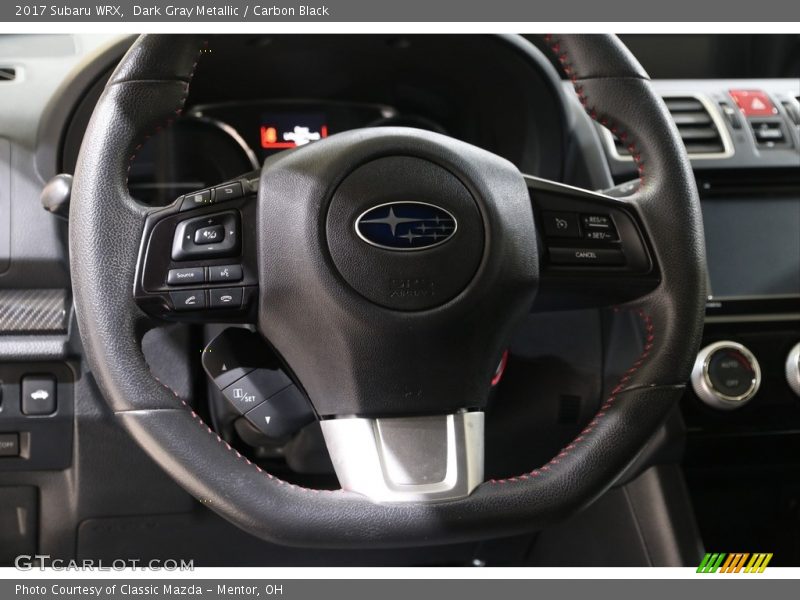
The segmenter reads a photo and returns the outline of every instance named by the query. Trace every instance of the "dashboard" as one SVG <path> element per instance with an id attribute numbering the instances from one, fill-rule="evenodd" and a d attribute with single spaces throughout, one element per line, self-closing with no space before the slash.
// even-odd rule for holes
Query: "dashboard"
<path id="1" fill-rule="evenodd" d="M 559 179 L 566 145 L 565 117 L 554 71 L 549 73 L 522 47 L 493 36 L 366 36 L 218 36 L 212 52 L 202 57 L 190 90 L 185 114 L 174 126 L 153 136 L 138 153 L 131 166 L 130 188 L 133 196 L 147 204 L 164 205 L 186 191 L 210 186 L 258 167 L 268 155 L 347 130 L 364 127 L 407 126 L 439 132 L 485 147 L 511 160 L 526 172 Z M 73 172 L 83 134 L 93 108 L 114 66 L 100 73 L 75 108 L 61 142 L 60 170 Z"/>
<path id="2" fill-rule="evenodd" d="M 410 126 L 450 135 L 504 156 L 526 174 L 625 196 L 636 189 L 634 164 L 622 143 L 587 117 L 562 72 L 513 36 L 319 36 L 244 35 L 216 37 L 212 52 L 202 57 L 182 118 L 150 138 L 131 162 L 129 192 L 145 206 L 167 206 L 186 192 L 207 189 L 256 169 L 269 157 L 344 131 L 365 127 Z M 703 349 L 680 409 L 683 461 L 709 540 L 722 539 L 724 492 L 738 485 L 761 485 L 763 471 L 800 473 L 800 330 L 800 83 L 792 62 L 786 69 L 743 67 L 726 52 L 707 53 L 721 64 L 681 64 L 657 44 L 673 43 L 681 59 L 695 54 L 702 35 L 683 41 L 648 35 L 659 42 L 633 50 L 652 61 L 654 86 L 672 113 L 695 171 L 704 217 L 709 293 Z M 64 357 L 81 355 L 71 323 L 70 278 L 65 259 L 66 222 L 48 218 L 37 201 L 44 182 L 58 173 L 74 173 L 82 137 L 103 87 L 132 38 L 89 41 L 79 36 L 52 36 L 34 49 L 52 48 L 53 56 L 28 56 L 22 39 L 11 52 L 0 40 L 0 52 L 21 76 L 15 83 L 1 83 L 0 109 L 0 306 L 12 306 L 22 296 L 29 305 L 49 307 L 41 329 L 16 328 L 0 318 L 0 357 L 19 363 L 0 372 L 5 400 L 16 397 L 9 382 L 28 372 L 53 372 L 60 399 L 98 394 L 83 378 L 64 368 Z M 579 389 L 567 389 L 562 382 L 577 377 L 562 366 L 577 357 L 587 372 L 601 371 L 606 358 L 591 340 L 604 337 L 602 322 L 589 314 L 533 314 L 515 342 L 507 390 L 528 373 L 540 405 L 503 398 L 516 412 L 506 418 L 520 424 L 519 437 L 493 441 L 487 461 L 513 473 L 540 455 L 546 461 L 564 440 L 602 394 L 602 384 L 584 372 Z M 64 401 L 63 419 L 37 425 L 59 451 L 56 461 L 36 455 L 36 470 L 61 469 L 73 443 L 71 421 L 76 408 Z M 158 376 L 184 378 L 170 384 L 187 394 L 199 386 L 188 368 L 171 366 Z M 184 343 L 195 349 L 213 335 L 205 332 Z M 724 36 L 720 46 L 741 49 L 743 41 Z M 584 349 L 558 338 L 590 339 Z M 154 361 L 170 365 L 170 345 Z M 123 490 L 126 483 L 109 473 L 109 480 Z M 0 470 L 18 470 L 4 457 Z M 522 453 L 525 464 L 508 463 Z M 543 423 L 532 430 L 529 420 Z"/>
<path id="3" fill-rule="evenodd" d="M 635 190 L 633 160 L 621 141 L 586 117 L 559 68 L 511 36 L 310 36 L 248 35 L 216 37 L 212 52 L 203 54 L 189 94 L 184 115 L 171 127 L 155 133 L 132 158 L 129 181 L 130 194 L 148 206 L 166 206 L 185 193 L 209 188 L 258 168 L 270 156 L 345 131 L 364 127 L 409 126 L 443 133 L 483 147 L 510 160 L 524 173 L 624 195 Z M 671 112 L 695 170 L 703 211 L 708 269 L 707 327 L 710 343 L 725 338 L 740 344 L 743 331 L 771 329 L 788 322 L 790 331 L 766 336 L 785 356 L 790 350 L 800 309 L 800 109 L 798 79 L 715 79 L 704 76 L 733 68 L 731 64 L 697 64 L 697 79 L 654 79 L 654 86 Z M 75 90 L 76 101 L 58 140 L 57 171 L 73 172 L 82 137 L 94 106 L 116 62 L 112 54 L 105 65 L 96 65 L 92 81 Z M 711 403 L 702 403 L 702 395 L 690 391 L 687 412 L 692 428 L 736 422 L 740 415 L 758 411 L 759 402 L 721 417 L 713 390 Z M 773 398 L 794 407 L 795 398 L 782 374 L 782 357 L 761 366 L 765 389 L 775 378 Z M 671 71 L 649 36 L 632 37 L 628 40 L 656 71 Z M 800 414 L 781 422 L 787 427 L 800 427 Z M 736 48 L 747 47 L 746 40 L 737 40 Z M 760 71 L 751 64 L 747 73 Z"/>
<path id="4" fill-rule="evenodd" d="M 443 133 L 485 148 L 512 161 L 522 172 L 591 189 L 610 189 L 622 195 L 635 190 L 633 161 L 626 148 L 609 131 L 588 120 L 559 67 L 514 36 L 291 35 L 215 36 L 212 51 L 203 54 L 188 96 L 184 115 L 171 127 L 155 133 L 132 158 L 129 181 L 130 194 L 148 206 L 165 206 L 189 191 L 207 189 L 255 169 L 270 156 L 348 130 L 365 127 L 410 126 Z M 695 65 L 694 79 L 654 78 L 654 86 L 672 114 L 695 170 L 703 208 L 708 268 L 707 330 L 714 341 L 723 335 L 741 341 L 740 331 L 789 325 L 784 339 L 771 339 L 788 355 L 800 309 L 800 152 L 800 84 L 796 78 L 713 79 L 710 75 L 733 69 L 724 52 L 702 54 L 723 63 Z M 38 161 L 44 179 L 58 172 L 73 173 L 86 125 L 109 76 L 132 38 L 118 39 L 75 68 L 58 89 L 60 102 L 52 102 L 42 110 L 36 147 L 49 158 Z M 674 74 L 675 65 L 662 59 L 658 36 L 633 36 L 627 40 L 654 71 Z M 722 38 L 701 41 L 752 53 L 763 40 Z M 795 398 L 781 375 L 775 375 L 777 394 L 789 405 Z M 49 45 L 59 53 L 67 53 L 70 36 L 54 36 Z M 765 381 L 782 370 L 782 360 L 762 365 Z M 702 428 L 706 408 L 691 398 Z M 744 73 L 774 72 L 752 63 Z M 0 242 L 8 238 L 8 218 L 0 228 Z M 792 40 L 783 36 L 775 44 L 786 46 Z M 783 423 L 800 426 L 800 416 Z M 2 251 L 0 260 L 9 261 L 9 251 Z M 737 419 L 730 414 L 721 418 L 728 423 Z M 683 40 L 689 48 L 697 39 Z"/>

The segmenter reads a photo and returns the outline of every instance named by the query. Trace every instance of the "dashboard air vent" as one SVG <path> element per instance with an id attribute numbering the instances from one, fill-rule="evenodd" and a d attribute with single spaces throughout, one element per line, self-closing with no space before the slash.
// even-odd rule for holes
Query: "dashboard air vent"
<path id="1" fill-rule="evenodd" d="M 12 67 L 6 67 L 0 66 L 0 83 L 12 81 L 16 78 L 16 69 Z"/>
<path id="2" fill-rule="evenodd" d="M 695 157 L 713 156 L 718 157 L 727 153 L 720 126 L 710 112 L 708 107 L 700 98 L 693 96 L 667 96 L 663 99 L 677 127 L 689 155 Z M 614 136 L 615 149 L 620 156 L 626 157 L 630 155 L 627 147 Z"/>

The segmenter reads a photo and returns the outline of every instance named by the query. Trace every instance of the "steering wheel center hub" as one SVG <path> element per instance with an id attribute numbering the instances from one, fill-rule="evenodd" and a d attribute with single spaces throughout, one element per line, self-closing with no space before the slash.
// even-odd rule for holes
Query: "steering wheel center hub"
<path id="1" fill-rule="evenodd" d="M 326 230 L 328 248 L 337 270 L 349 285 L 365 298 L 381 306 L 398 310 L 425 310 L 445 303 L 463 291 L 476 273 L 484 251 L 484 226 L 479 210 L 470 192 L 459 179 L 445 169 L 427 160 L 408 156 L 393 156 L 376 159 L 359 167 L 344 179 L 333 196 L 327 213 Z"/>
<path id="2" fill-rule="evenodd" d="M 259 186 L 258 218 L 260 330 L 293 368 L 320 416 L 386 417 L 454 413 L 462 409 L 480 409 L 485 405 L 489 385 L 514 323 L 530 310 L 538 280 L 537 246 L 530 199 L 522 176 L 510 162 L 468 144 L 433 133 L 403 128 L 380 128 L 345 132 L 266 161 Z"/>

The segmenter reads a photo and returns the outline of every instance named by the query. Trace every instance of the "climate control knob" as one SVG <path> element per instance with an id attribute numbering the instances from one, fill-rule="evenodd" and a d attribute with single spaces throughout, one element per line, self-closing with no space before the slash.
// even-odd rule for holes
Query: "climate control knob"
<path id="1" fill-rule="evenodd" d="M 757 359 L 745 346 L 731 341 L 719 341 L 704 347 L 698 354 L 691 376 L 692 387 L 697 396 L 708 405 L 716 409 L 729 410 L 739 408 L 751 400 L 758 390 L 761 382 L 761 371 Z"/>
<path id="2" fill-rule="evenodd" d="M 789 351 L 785 367 L 785 371 L 787 382 L 796 395 L 800 396 L 800 341 Z"/>

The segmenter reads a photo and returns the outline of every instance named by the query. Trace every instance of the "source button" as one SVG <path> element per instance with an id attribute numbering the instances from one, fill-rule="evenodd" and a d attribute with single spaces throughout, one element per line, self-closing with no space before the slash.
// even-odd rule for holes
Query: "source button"
<path id="1" fill-rule="evenodd" d="M 167 283 L 170 285 L 183 285 L 201 283 L 205 281 L 205 272 L 203 267 L 196 267 L 192 268 L 171 269 L 168 273 Z"/>

